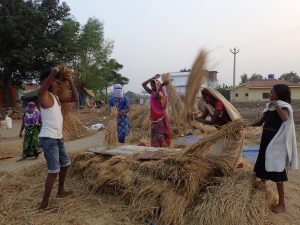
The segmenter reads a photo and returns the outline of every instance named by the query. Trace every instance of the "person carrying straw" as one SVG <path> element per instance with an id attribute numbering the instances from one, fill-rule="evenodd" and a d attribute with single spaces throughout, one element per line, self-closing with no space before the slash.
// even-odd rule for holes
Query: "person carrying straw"
<path id="1" fill-rule="evenodd" d="M 111 112 L 112 107 L 116 107 L 118 111 L 117 127 L 119 144 L 120 143 L 124 144 L 125 142 L 125 137 L 129 134 L 130 130 L 130 126 L 129 122 L 128 113 L 130 110 L 129 105 L 129 101 L 127 97 L 123 95 L 122 85 L 120 84 L 114 84 L 113 87 L 113 95 L 109 100 L 109 112 Z"/>
<path id="2" fill-rule="evenodd" d="M 169 85 L 167 81 L 162 83 L 157 79 L 161 76 L 158 74 L 153 77 L 149 79 L 142 83 L 143 88 L 150 94 L 150 105 L 151 137 L 151 147 L 168 147 L 170 144 L 170 128 L 168 118 L 166 111 L 167 101 L 167 96 L 163 88 L 164 86 Z M 147 87 L 150 82 L 151 88 Z"/>
<path id="3" fill-rule="evenodd" d="M 63 126 L 63 118 L 61 110 L 61 102 L 74 102 L 78 101 L 78 94 L 73 80 L 70 74 L 67 75 L 63 78 L 68 81 L 72 91 L 72 96 L 62 97 L 58 98 L 53 92 L 53 90 L 57 89 L 58 81 L 55 79 L 59 73 L 59 70 L 56 66 L 55 68 L 44 71 L 40 73 L 41 86 L 38 91 L 39 100 L 41 107 L 42 127 L 39 136 L 40 145 L 42 147 L 47 164 L 48 171 L 43 198 L 39 209 L 46 211 L 55 210 L 55 208 L 49 208 L 49 198 L 58 174 L 59 174 L 59 180 L 57 197 L 63 197 L 72 194 L 72 191 L 66 191 L 64 187 L 65 180 L 71 161 L 67 153 L 64 145 L 62 132 Z"/>

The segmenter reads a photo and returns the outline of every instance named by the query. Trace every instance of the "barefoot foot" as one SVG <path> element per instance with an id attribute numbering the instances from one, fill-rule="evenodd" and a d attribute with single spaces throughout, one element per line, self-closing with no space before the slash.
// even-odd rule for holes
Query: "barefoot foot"
<path id="1" fill-rule="evenodd" d="M 58 198 L 67 197 L 65 196 L 73 195 L 73 191 L 65 191 L 61 192 L 58 192 L 57 195 Z"/>
<path id="2" fill-rule="evenodd" d="M 279 213 L 285 212 L 286 211 L 286 207 L 281 205 L 276 205 L 271 207 L 271 211 L 278 214 Z"/>

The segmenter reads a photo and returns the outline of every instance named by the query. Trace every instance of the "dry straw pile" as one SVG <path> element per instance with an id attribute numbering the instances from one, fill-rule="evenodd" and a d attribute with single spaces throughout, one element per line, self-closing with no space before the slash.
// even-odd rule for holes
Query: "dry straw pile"
<path id="1" fill-rule="evenodd" d="M 56 185 L 54 189 L 49 205 L 59 207 L 58 213 L 41 213 L 36 210 L 40 203 L 43 194 L 45 178 L 47 173 L 45 164 L 33 166 L 17 172 L 0 173 L 0 224 L 32 224 L 36 225 L 43 224 L 49 225 L 60 224 L 85 225 L 89 224 L 132 225 L 148 224 L 144 220 L 154 221 L 156 225 L 174 224 L 179 225 L 173 214 L 179 213 L 177 218 L 186 225 L 205 225 L 209 224 L 220 225 L 246 225 L 251 224 L 255 225 L 280 224 L 270 222 L 269 211 L 268 207 L 274 199 L 272 192 L 260 185 L 256 188 L 251 187 L 248 180 L 251 172 L 243 170 L 235 172 L 232 176 L 220 177 L 211 177 L 202 185 L 191 204 L 186 208 L 181 208 L 186 194 L 182 187 L 175 188 L 171 181 L 167 179 L 154 179 L 152 174 L 143 176 L 139 173 L 146 173 L 146 168 L 150 166 L 151 162 L 149 162 L 139 169 L 132 163 L 132 170 L 127 169 L 129 163 L 126 158 L 115 157 L 110 159 L 104 156 L 98 156 L 91 153 L 78 153 L 74 156 L 76 160 L 72 170 L 77 176 L 68 176 L 66 187 L 74 190 L 75 195 L 67 198 L 55 198 Z M 175 176 L 188 178 L 183 172 Z M 87 183 L 87 177 L 90 172 L 94 175 L 94 181 L 91 174 Z M 125 185 L 130 181 L 134 182 L 131 187 Z M 122 193 L 126 187 L 126 196 Z M 171 162 L 165 162 L 170 167 Z M 111 176 L 108 169 L 112 169 Z M 103 179 L 97 175 L 104 175 Z M 203 173 L 198 170 L 194 173 Z M 177 167 L 174 162 L 173 168 Z M 126 169 L 124 173 L 121 169 Z M 126 173 L 126 177 L 121 177 Z M 108 180 L 108 184 L 103 183 Z M 165 224 L 164 220 L 169 220 Z"/>
<path id="2" fill-rule="evenodd" d="M 203 139 L 198 143 L 177 153 L 171 152 L 168 157 L 155 161 L 137 161 L 137 155 L 128 157 L 120 156 L 109 157 L 87 153 L 80 153 L 74 157 L 72 170 L 74 175 L 78 176 L 93 193 L 118 195 L 128 206 L 133 212 L 132 221 L 144 221 L 148 219 L 155 220 L 157 224 L 171 225 L 196 224 L 219 224 L 213 222 L 218 220 L 227 222 L 222 224 L 239 224 L 244 221 L 248 224 L 264 224 L 259 220 L 267 218 L 268 206 L 263 204 L 266 192 L 259 192 L 251 188 L 247 182 L 238 175 L 239 179 L 231 178 L 233 169 L 228 158 L 208 154 L 207 149 L 220 138 L 228 137 L 245 126 L 244 121 L 235 121 Z M 236 201 L 241 201 L 231 206 L 226 204 Z M 206 218 L 200 217 L 205 212 Z M 239 188 L 231 188 L 235 184 Z M 230 211 L 232 216 L 226 215 Z M 261 208 L 251 209 L 258 206 Z"/>

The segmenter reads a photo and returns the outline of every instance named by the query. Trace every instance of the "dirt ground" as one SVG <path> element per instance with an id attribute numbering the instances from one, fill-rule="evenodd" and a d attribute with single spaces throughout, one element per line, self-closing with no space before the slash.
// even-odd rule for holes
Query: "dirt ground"
<path id="1" fill-rule="evenodd" d="M 113 205 L 119 201 L 115 200 L 114 203 L 102 196 L 88 196 L 83 184 L 76 183 L 71 177 L 67 182 L 67 187 L 73 187 L 80 192 L 72 198 L 67 198 L 66 200 L 52 199 L 53 202 L 59 204 L 63 213 L 52 215 L 46 215 L 49 220 L 48 224 L 55 224 L 51 218 L 61 219 L 61 224 L 80 224 L 75 217 L 80 216 L 85 218 L 86 224 L 133 224 L 128 221 L 124 221 L 121 217 L 118 223 L 112 223 L 111 217 L 126 215 L 126 206 L 120 201 L 117 208 Z M 0 157 L 14 157 L 10 159 L 0 160 L 0 182 L 3 182 L 8 176 L 13 188 L 25 189 L 24 184 L 22 184 L 22 180 L 17 173 L 11 172 L 14 170 L 25 170 L 31 165 L 44 163 L 43 156 L 36 160 L 28 160 L 16 163 L 16 160 L 21 156 L 22 148 L 22 140 L 18 136 L 21 123 L 20 119 L 13 121 L 13 129 L 0 129 Z M 274 225 L 300 225 L 300 197 L 299 193 L 300 177 L 300 170 L 296 171 L 289 171 L 288 175 L 289 181 L 285 183 L 286 204 L 288 209 L 286 213 L 278 214 L 272 214 Z M 23 224 L 44 224 L 43 215 L 33 213 L 32 208 L 40 201 L 39 196 L 42 196 L 43 186 L 46 172 L 44 164 L 41 170 L 34 175 L 28 177 L 35 181 L 40 180 L 39 185 L 27 187 L 35 189 L 29 193 L 37 198 L 25 207 L 29 207 L 28 211 L 26 211 L 27 219 Z M 66 143 L 67 148 L 69 152 L 73 152 L 103 143 L 103 132 L 97 132 L 95 135 Z M 103 108 L 102 110 L 88 111 L 77 112 L 77 115 L 86 126 L 90 126 L 96 123 L 106 123 L 106 113 Z M 254 107 L 252 106 L 242 106 L 237 108 L 244 117 L 250 121 L 256 120 L 260 117 L 263 106 Z M 251 138 L 248 138 L 245 143 L 247 145 L 259 145 L 260 139 L 260 129 L 253 131 Z M 300 105 L 295 111 L 296 132 L 298 140 L 298 153 L 300 148 L 300 109 Z M 26 197 L 19 196 L 24 202 L 32 201 L 30 196 Z M 275 183 L 268 182 L 271 188 L 275 189 Z M 66 214 L 70 220 L 67 221 L 63 219 Z M 0 224 L 5 213 L 0 216 Z M 30 216 L 34 216 L 38 217 L 33 220 Z M 4 224 L 18 224 L 15 222 Z M 16 176 L 14 181 L 12 176 Z M 2 203 L 0 201 L 0 209 Z M 77 215 L 72 217 L 72 214 Z"/>

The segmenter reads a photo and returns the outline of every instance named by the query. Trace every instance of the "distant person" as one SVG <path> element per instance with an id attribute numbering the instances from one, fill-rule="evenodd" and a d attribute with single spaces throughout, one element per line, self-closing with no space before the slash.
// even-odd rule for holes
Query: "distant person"
<path id="1" fill-rule="evenodd" d="M 204 88 L 201 92 L 203 99 L 206 103 L 206 107 L 203 113 L 200 117 L 196 117 L 195 119 L 200 122 L 206 124 L 212 125 L 218 128 L 226 124 L 231 121 L 231 120 L 222 101 L 218 99 L 212 94 L 213 90 L 216 94 L 217 91 L 210 88 Z M 212 120 L 206 120 L 206 119 L 209 115 L 211 119 Z"/>
<path id="2" fill-rule="evenodd" d="M 41 122 L 41 115 L 34 102 L 29 102 L 26 107 L 25 112 L 23 116 L 21 128 L 19 135 L 20 139 L 24 135 L 22 134 L 24 129 L 25 129 L 25 133 L 23 143 L 23 149 L 22 158 L 17 161 L 23 160 L 29 157 L 34 157 L 36 160 L 41 152 L 39 143 L 38 136 L 40 132 Z"/>
<path id="3" fill-rule="evenodd" d="M 128 113 L 130 110 L 129 105 L 129 101 L 127 97 L 123 95 L 122 85 L 120 84 L 114 84 L 113 87 L 113 94 L 109 100 L 109 110 L 110 112 L 113 107 L 116 107 L 118 111 L 117 125 L 118 139 L 119 143 L 124 144 L 126 136 L 129 134 L 130 130 L 130 126 L 129 122 Z"/>
<path id="4" fill-rule="evenodd" d="M 167 106 L 167 96 L 162 86 L 168 85 L 168 82 L 163 82 L 162 85 L 158 79 L 161 76 L 158 74 L 153 77 L 145 81 L 142 85 L 146 92 L 150 94 L 150 110 L 151 132 L 151 147 L 168 147 L 170 144 L 170 128 L 168 118 L 165 110 Z M 149 82 L 151 86 L 151 89 L 147 86 Z"/>
<path id="5" fill-rule="evenodd" d="M 194 118 L 196 120 L 202 123 L 215 126 L 218 129 L 232 121 L 239 119 L 241 119 L 241 115 L 239 113 L 232 104 L 225 99 L 218 91 L 212 88 L 207 87 L 202 90 L 201 93 L 206 105 L 202 115 Z M 242 158 L 241 154 L 244 140 L 244 130 L 240 130 L 235 132 L 235 136 L 230 139 L 231 140 L 223 139 L 219 140 L 213 147 L 213 153 L 228 157 L 233 161 L 232 166 L 234 170 L 237 166 L 239 168 L 243 167 Z M 209 115 L 210 120 L 206 120 Z"/>
<path id="6" fill-rule="evenodd" d="M 65 191 L 64 186 L 65 180 L 71 161 L 66 152 L 63 140 L 62 130 L 63 126 L 63 118 L 61 110 L 61 102 L 74 102 L 78 101 L 78 94 L 71 76 L 66 76 L 65 78 L 68 82 L 72 91 L 72 97 L 64 97 L 58 98 L 53 92 L 54 88 L 56 84 L 55 79 L 58 74 L 59 70 L 57 67 L 44 71 L 40 74 L 41 86 L 38 91 L 39 100 L 41 108 L 42 126 L 39 136 L 40 144 L 44 152 L 44 155 L 47 163 L 48 173 L 45 185 L 45 189 L 43 199 L 39 209 L 48 211 L 52 209 L 49 206 L 49 198 L 58 174 L 59 174 L 59 180 L 57 197 L 63 197 L 73 193 L 70 191 Z"/>
<path id="7" fill-rule="evenodd" d="M 297 169 L 298 167 L 297 149 L 295 129 L 293 117 L 293 110 L 290 104 L 291 100 L 291 95 L 290 88 L 284 84 L 275 84 L 271 90 L 270 95 L 270 100 L 263 112 L 262 118 L 258 121 L 250 125 L 253 126 L 261 126 L 263 123 L 263 129 L 260 146 L 258 157 L 255 164 L 253 178 L 260 178 L 262 182 L 266 182 L 266 180 L 270 180 L 276 182 L 279 198 L 278 204 L 272 207 L 271 210 L 276 213 L 284 212 L 286 209 L 284 198 L 284 189 L 283 182 L 288 181 L 286 169 Z"/>

